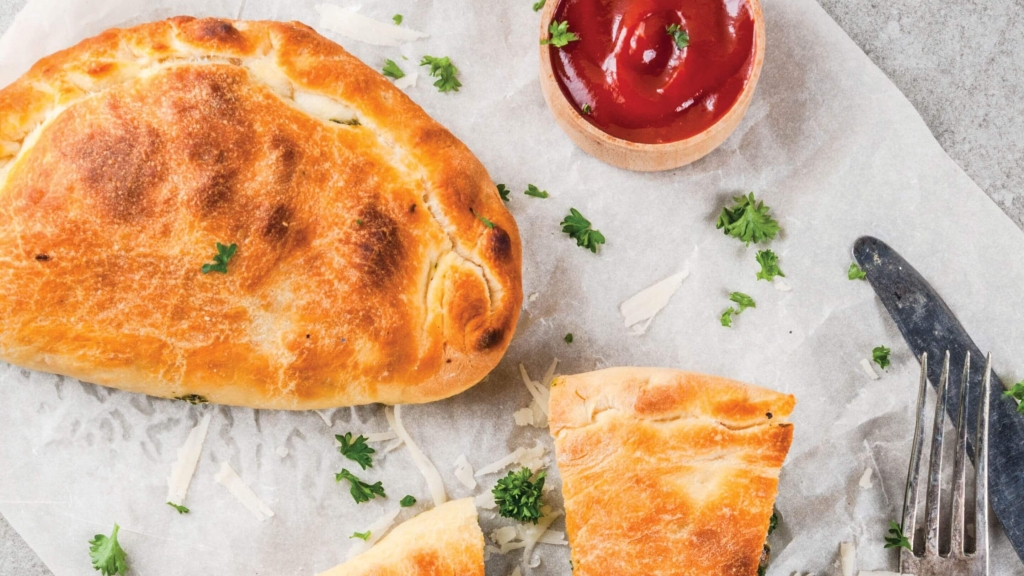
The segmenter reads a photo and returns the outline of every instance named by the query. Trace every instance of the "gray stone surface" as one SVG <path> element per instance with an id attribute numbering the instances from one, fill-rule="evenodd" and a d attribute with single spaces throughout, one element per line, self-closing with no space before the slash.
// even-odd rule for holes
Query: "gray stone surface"
<path id="1" fill-rule="evenodd" d="M 944 149 L 1020 227 L 1024 228 L 1024 68 L 1019 64 L 1024 58 L 1024 0 L 907 0 L 900 2 L 880 1 L 819 0 L 823 7 L 914 104 Z M 0 576 L 46 576 L 52 574 L 0 516 Z M 0 0 L 0 32 L 6 30 L 25 0 Z"/>

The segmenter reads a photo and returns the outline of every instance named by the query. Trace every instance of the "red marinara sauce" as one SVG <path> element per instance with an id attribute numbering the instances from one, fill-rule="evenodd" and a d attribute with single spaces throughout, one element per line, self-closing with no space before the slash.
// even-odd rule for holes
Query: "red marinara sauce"
<path id="1" fill-rule="evenodd" d="M 569 30 L 580 37 L 561 48 L 550 46 L 550 55 L 554 72 L 563 93 L 572 106 L 592 124 L 608 134 L 631 142 L 652 144 L 679 141 L 699 134 L 721 119 L 737 102 L 751 74 L 754 58 L 755 29 L 751 7 L 746 0 L 562 0 L 555 11 L 554 20 L 569 23 Z M 679 49 L 675 37 L 667 30 L 672 24 L 688 34 L 688 46 Z"/>

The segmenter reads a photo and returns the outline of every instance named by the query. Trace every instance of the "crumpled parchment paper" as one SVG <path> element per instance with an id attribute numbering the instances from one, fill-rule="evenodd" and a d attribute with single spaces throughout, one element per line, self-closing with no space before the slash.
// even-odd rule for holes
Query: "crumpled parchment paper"
<path id="1" fill-rule="evenodd" d="M 619 365 L 662 365 L 723 375 L 796 394 L 796 438 L 782 474 L 778 507 L 783 517 L 769 574 L 835 574 L 840 540 L 857 541 L 862 569 L 894 569 L 896 554 L 881 547 L 887 521 L 898 518 L 909 450 L 918 367 L 868 285 L 846 279 L 852 243 L 860 234 L 878 235 L 903 253 L 940 291 L 983 350 L 995 352 L 997 370 L 1008 382 L 1024 378 L 1024 329 L 1024 235 L 942 151 L 913 107 L 813 0 L 764 0 L 769 45 L 760 85 L 744 122 L 721 148 L 693 166 L 645 175 L 612 169 L 578 151 L 552 121 L 537 83 L 538 17 L 527 0 L 422 2 L 382 0 L 361 6 L 360 13 L 385 21 L 402 12 L 406 25 L 431 36 L 399 48 L 379 48 L 331 36 L 375 69 L 392 57 L 409 72 L 424 54 L 452 57 L 464 86 L 457 94 L 439 94 L 424 73 L 408 94 L 470 146 L 498 181 L 515 191 L 509 204 L 523 232 L 526 300 L 515 339 L 504 361 L 484 383 L 449 401 L 404 409 L 405 426 L 441 472 L 453 499 L 491 488 L 495 474 L 472 493 L 452 475 L 460 453 L 477 469 L 518 447 L 551 442 L 545 429 L 515 427 L 511 414 L 531 400 L 517 373 L 520 362 L 538 379 L 555 355 L 563 374 Z M 363 478 L 383 481 L 390 498 L 357 505 L 333 473 L 352 464 L 336 452 L 333 433 L 387 430 L 382 406 L 326 411 L 331 427 L 319 415 L 188 404 L 121 392 L 3 365 L 0 374 L 0 511 L 57 575 L 92 575 L 86 541 L 118 522 L 134 575 L 308 575 L 342 562 L 355 530 L 362 530 L 411 493 L 421 502 L 400 515 L 402 520 L 430 505 L 429 494 L 405 447 L 383 456 Z M 106 29 L 181 14 L 298 20 L 317 26 L 316 2 L 305 0 L 32 0 L 0 41 L 0 86 L 11 82 L 38 58 Z M 753 190 L 769 203 L 785 230 L 770 246 L 780 257 L 789 293 L 755 280 L 755 250 L 714 230 L 715 215 L 730 196 Z M 209 436 L 185 503 L 193 512 L 181 516 L 165 505 L 166 483 L 180 443 L 204 413 L 213 413 Z M 684 269 L 691 274 L 643 336 L 633 336 L 622 323 L 617 305 L 638 291 Z M 212 478 L 225 460 L 276 515 L 261 523 Z M 557 227 L 571 206 L 580 210 L 609 240 L 597 256 L 578 248 Z M 569 575 L 567 548 L 541 544 L 534 575 Z M 1021 563 L 997 530 L 993 543 L 992 575 L 1023 575 Z M 858 363 L 881 343 L 893 348 L 893 364 L 876 382 L 867 378 Z M 758 301 L 727 330 L 718 323 L 730 291 L 745 291 Z M 504 576 L 520 561 L 519 551 L 489 559 L 487 573 Z M 548 200 L 522 196 L 528 182 L 550 191 Z M 481 514 L 485 534 L 508 522 L 489 513 Z M 858 484 L 868 467 L 874 479 L 870 489 Z M 557 489 L 547 498 L 561 508 Z"/>

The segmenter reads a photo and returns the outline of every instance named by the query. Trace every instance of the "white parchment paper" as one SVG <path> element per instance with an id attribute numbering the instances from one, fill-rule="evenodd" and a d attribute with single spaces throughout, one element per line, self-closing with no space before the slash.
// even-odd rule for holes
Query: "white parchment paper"
<path id="1" fill-rule="evenodd" d="M 449 55 L 461 70 L 462 90 L 440 95 L 424 76 L 408 93 L 473 149 L 496 179 L 516 191 L 509 205 L 523 232 L 525 285 L 524 312 L 508 355 L 487 381 L 454 399 L 404 410 L 406 427 L 439 469 L 452 498 L 490 489 L 494 475 L 473 493 L 454 478 L 453 463 L 463 453 L 477 469 L 519 446 L 551 442 L 545 430 L 514 426 L 512 412 L 530 402 L 516 368 L 522 362 L 537 379 L 555 355 L 564 374 L 616 365 L 662 365 L 719 374 L 796 394 L 796 438 L 782 475 L 778 506 L 783 516 L 770 575 L 836 574 L 839 541 L 858 541 L 861 569 L 893 569 L 896 555 L 881 548 L 886 522 L 899 517 L 918 367 L 867 284 L 846 279 L 852 243 L 861 234 L 878 235 L 904 254 L 941 292 L 983 350 L 992 350 L 1005 381 L 1023 379 L 1024 235 L 942 151 L 912 106 L 813 0 L 764 0 L 769 39 L 763 75 L 748 116 L 723 147 L 695 165 L 666 173 L 638 174 L 613 169 L 581 153 L 554 124 L 537 85 L 537 17 L 526 0 L 383 0 L 361 6 L 361 13 L 387 22 L 395 12 L 430 38 L 397 48 L 380 48 L 334 38 L 374 68 L 393 57 L 409 71 L 422 55 Z M 329 427 L 320 415 L 185 404 L 116 391 L 0 364 L 0 511 L 58 576 L 95 574 L 88 561 L 87 540 L 118 522 L 134 575 L 308 575 L 343 561 L 354 531 L 363 529 L 411 493 L 421 502 L 400 515 L 402 520 L 430 505 L 429 492 L 404 448 L 381 457 L 364 478 L 383 481 L 390 498 L 356 505 L 333 473 L 352 464 L 336 452 L 333 433 L 384 431 L 387 426 L 381 406 L 328 411 Z M 315 26 L 319 20 L 310 0 L 32 0 L 0 41 L 0 86 L 11 82 L 38 58 L 106 29 L 181 14 L 301 20 Z M 713 229 L 715 214 L 730 196 L 752 190 L 771 205 L 785 230 L 770 246 L 779 254 L 790 293 L 755 280 L 755 251 Z M 193 513 L 180 516 L 163 503 L 177 448 L 204 413 L 213 413 L 210 433 L 185 503 Z M 691 274 L 644 336 L 631 336 L 617 313 L 618 304 L 636 292 L 683 269 Z M 226 460 L 276 515 L 261 523 L 212 479 Z M 598 256 L 576 247 L 557 227 L 570 206 L 581 210 L 609 240 Z M 993 575 L 1024 575 L 1020 562 L 998 530 L 993 541 Z M 569 575 L 567 548 L 540 545 L 541 565 L 524 573 Z M 727 330 L 717 321 L 731 291 L 745 291 L 758 301 Z M 893 347 L 893 366 L 873 382 L 858 365 L 880 343 Z M 488 574 L 505 576 L 520 559 L 519 551 L 488 561 Z M 547 200 L 523 196 L 527 182 L 552 192 Z M 487 532 L 508 522 L 484 512 L 480 521 Z M 870 489 L 858 484 L 868 467 L 875 478 Z M 548 499 L 561 508 L 557 490 Z"/>

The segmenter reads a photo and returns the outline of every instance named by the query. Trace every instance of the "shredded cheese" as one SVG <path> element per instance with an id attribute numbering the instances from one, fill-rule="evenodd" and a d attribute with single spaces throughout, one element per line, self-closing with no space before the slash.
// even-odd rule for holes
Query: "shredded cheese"
<path id="1" fill-rule="evenodd" d="M 536 403 L 543 412 L 546 417 L 548 413 L 549 393 L 549 386 L 554 377 L 557 364 L 559 359 L 555 358 L 549 368 L 546 374 L 543 383 L 532 380 L 523 364 L 519 364 L 520 374 L 524 385 L 530 393 Z"/>
<path id="2" fill-rule="evenodd" d="M 856 553 L 856 545 L 852 542 L 840 542 L 840 558 L 842 570 L 842 576 L 854 576 L 857 568 Z"/>
<path id="3" fill-rule="evenodd" d="M 533 402 L 530 407 L 523 408 L 513 413 L 513 418 L 517 426 L 521 426 L 534 425 L 535 420 L 534 417 L 534 411 L 531 407 L 536 404 Z"/>
<path id="4" fill-rule="evenodd" d="M 455 463 L 454 475 L 459 481 L 469 489 L 472 490 L 477 487 L 477 483 L 474 477 L 473 469 L 471 465 L 464 454 L 460 454 Z"/>
<path id="5" fill-rule="evenodd" d="M 418 71 L 413 70 L 405 74 L 405 76 L 394 81 L 395 87 L 404 90 L 414 87 L 416 85 L 418 77 Z"/>
<path id="6" fill-rule="evenodd" d="M 397 438 L 397 434 L 392 430 L 388 430 L 390 431 L 362 434 L 366 438 L 366 442 L 380 442 L 395 439 Z"/>
<path id="7" fill-rule="evenodd" d="M 314 410 L 315 413 L 320 416 L 320 417 L 328 427 L 328 428 L 332 427 L 332 423 L 331 416 L 325 412 L 328 412 L 325 410 Z"/>
<path id="8" fill-rule="evenodd" d="M 177 459 L 172 469 L 168 482 L 168 490 L 167 501 L 180 506 L 185 498 L 200 457 L 211 419 L 211 414 L 207 413 L 191 431 L 183 444 L 177 451 Z"/>
<path id="9" fill-rule="evenodd" d="M 368 531 L 370 535 L 365 541 L 361 540 L 357 540 L 350 548 L 347 554 L 347 559 L 351 559 L 368 550 L 387 533 L 394 524 L 402 508 L 397 508 L 392 511 L 385 514 L 380 518 L 371 524 L 364 532 Z"/>
<path id="10" fill-rule="evenodd" d="M 494 495 L 492 491 L 488 491 L 475 496 L 474 501 L 476 507 L 491 510 L 497 508 L 497 504 Z"/>
<path id="11" fill-rule="evenodd" d="M 536 541 L 539 543 L 557 545 L 568 546 L 568 543 L 565 532 L 548 530 Z"/>
<path id="12" fill-rule="evenodd" d="M 542 506 L 541 510 L 542 515 L 537 524 L 521 524 L 517 525 L 517 530 L 520 538 L 525 544 L 523 560 L 528 563 L 531 558 L 533 549 L 556 518 L 562 515 L 562 511 L 554 511 L 548 506 Z"/>
<path id="13" fill-rule="evenodd" d="M 290 452 L 289 452 L 288 448 L 287 448 L 283 446 L 279 446 L 275 451 L 277 455 L 281 458 L 283 458 L 287 457 Z"/>
<path id="14" fill-rule="evenodd" d="M 521 572 L 519 567 L 515 567 L 509 576 L 522 576 Z"/>
<path id="15" fill-rule="evenodd" d="M 874 484 L 872 479 L 873 469 L 868 467 L 864 472 L 859 482 L 859 486 L 863 489 L 868 489 L 872 488 Z"/>
<path id="16" fill-rule="evenodd" d="M 384 449 L 384 453 L 389 453 L 399 448 L 405 444 L 401 438 L 396 438 L 395 441 L 390 444 Z"/>
<path id="17" fill-rule="evenodd" d="M 223 462 L 219 472 L 214 476 L 214 480 L 225 487 L 231 494 L 259 520 L 262 521 L 275 515 L 267 506 L 241 479 L 229 464 L 228 462 Z"/>
<path id="18" fill-rule="evenodd" d="M 512 465 L 517 464 L 530 468 L 534 472 L 546 467 L 549 463 L 545 455 L 546 448 L 538 441 L 535 446 L 529 449 L 520 447 L 511 453 L 500 459 L 482 468 L 476 472 L 475 476 L 480 477 L 489 474 L 499 472 Z"/>
<path id="19" fill-rule="evenodd" d="M 776 290 L 784 292 L 792 291 L 792 287 L 787 284 L 781 277 L 775 277 L 773 281 L 773 285 Z"/>
<path id="20" fill-rule="evenodd" d="M 862 359 L 860 364 L 864 372 L 870 379 L 875 380 L 879 380 L 880 378 L 875 371 L 871 363 L 868 359 Z"/>
<path id="21" fill-rule="evenodd" d="M 353 10 L 330 4 L 318 4 L 315 9 L 320 13 L 319 27 L 342 35 L 348 38 L 377 46 L 398 46 L 403 43 L 428 37 L 427 34 L 391 23 L 385 23 L 362 15 Z"/>
<path id="22" fill-rule="evenodd" d="M 690 272 L 684 271 L 673 275 L 639 292 L 622 303 L 619 309 L 626 327 L 631 329 L 631 333 L 635 335 L 643 335 L 655 317 L 668 303 L 687 277 Z"/>
<path id="23" fill-rule="evenodd" d="M 424 477 L 432 496 L 435 506 L 439 506 L 447 502 L 447 497 L 442 479 L 435 466 L 415 443 L 405 429 L 401 421 L 401 405 L 386 408 L 385 414 L 392 429 L 408 448 L 416 466 Z"/>

